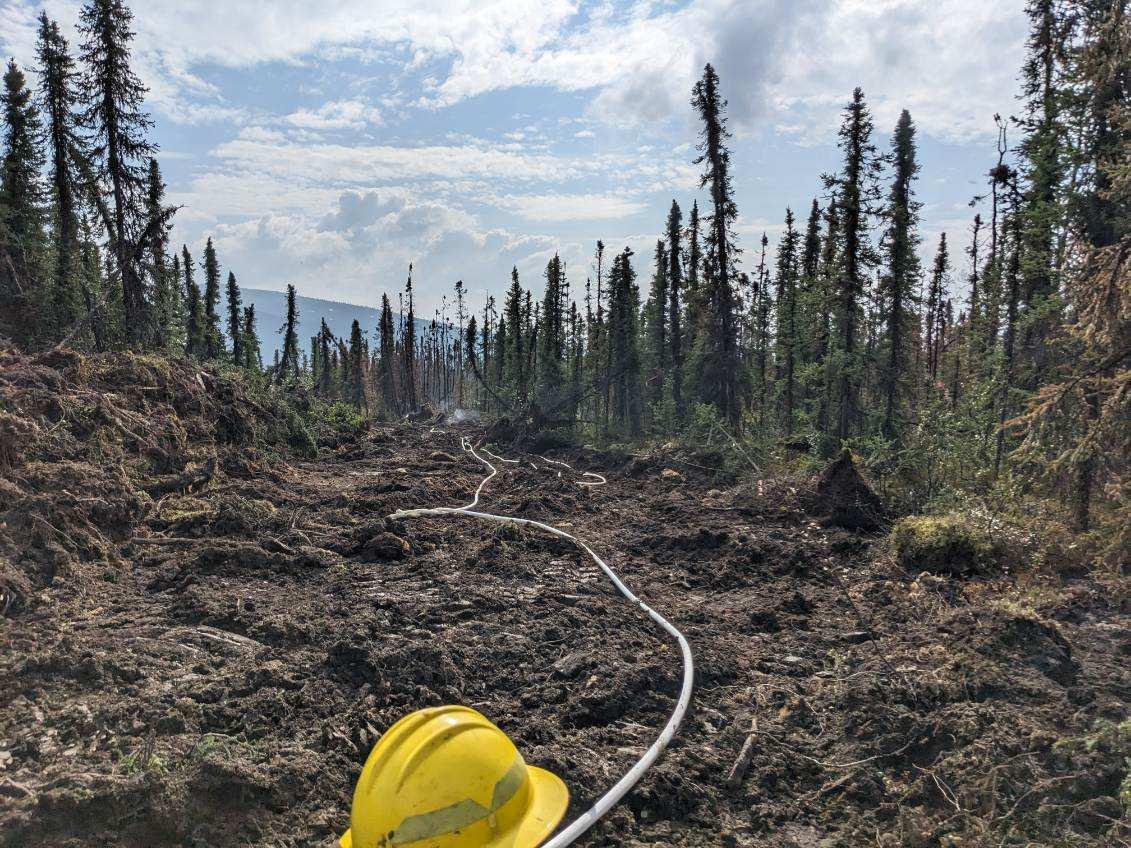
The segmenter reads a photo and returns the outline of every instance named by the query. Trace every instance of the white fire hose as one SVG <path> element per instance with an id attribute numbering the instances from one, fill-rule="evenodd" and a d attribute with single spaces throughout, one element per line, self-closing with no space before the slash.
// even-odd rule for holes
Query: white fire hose
<path id="1" fill-rule="evenodd" d="M 681 690 L 672 713 L 660 734 L 635 764 L 603 795 L 587 810 L 551 839 L 543 844 L 542 848 L 563 848 L 574 843 L 578 838 L 601 819 L 631 790 L 667 747 L 680 726 L 690 702 L 693 687 L 694 665 L 689 643 L 678 629 L 634 594 L 615 573 L 586 543 L 565 531 L 539 521 L 477 511 L 480 496 L 488 481 L 497 475 L 498 469 L 479 454 L 466 438 L 461 438 L 461 447 L 491 470 L 476 489 L 473 500 L 467 506 L 410 509 L 397 511 L 388 517 L 394 520 L 425 516 L 460 515 L 507 524 L 531 526 L 573 542 L 587 553 L 628 601 L 643 611 L 658 625 L 676 640 L 682 655 L 683 671 Z M 587 472 L 583 476 L 594 477 L 594 481 L 579 481 L 579 485 L 597 486 L 606 483 L 605 477 Z M 485 453 L 503 462 L 517 463 L 517 460 L 507 460 L 483 449 Z M 541 457 L 544 461 L 569 468 L 567 464 Z"/>

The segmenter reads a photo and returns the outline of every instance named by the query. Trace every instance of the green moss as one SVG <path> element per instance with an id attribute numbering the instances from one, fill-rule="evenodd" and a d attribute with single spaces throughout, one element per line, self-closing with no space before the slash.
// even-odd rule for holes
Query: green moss
<path id="1" fill-rule="evenodd" d="M 952 513 L 940 516 L 921 516 L 902 519 L 892 528 L 891 545 L 897 563 L 904 569 L 913 573 L 925 571 L 938 574 L 961 575 L 993 573 L 1002 570 L 1006 553 L 1004 543 L 994 539 L 988 531 L 961 514 Z"/>

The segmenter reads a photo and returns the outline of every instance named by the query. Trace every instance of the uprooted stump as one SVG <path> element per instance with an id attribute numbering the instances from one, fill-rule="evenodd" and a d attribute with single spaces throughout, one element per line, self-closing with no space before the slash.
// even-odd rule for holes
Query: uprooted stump
<path id="1" fill-rule="evenodd" d="M 827 526 L 835 526 L 852 530 L 875 531 L 882 527 L 884 514 L 881 500 L 858 470 L 850 452 L 846 448 L 817 478 L 814 490 L 807 510 Z"/>

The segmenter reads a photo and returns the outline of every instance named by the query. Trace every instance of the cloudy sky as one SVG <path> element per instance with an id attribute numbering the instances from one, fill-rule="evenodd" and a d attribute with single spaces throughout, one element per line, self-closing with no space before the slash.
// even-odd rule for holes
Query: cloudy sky
<path id="1" fill-rule="evenodd" d="M 820 173 L 837 168 L 836 129 L 853 86 L 861 85 L 874 111 L 879 145 L 886 148 L 900 108 L 908 107 L 919 129 L 924 230 L 931 241 L 943 229 L 962 242 L 972 213 L 968 206 L 994 156 L 993 114 L 1013 112 L 1025 35 L 1023 0 L 720 0 L 612 2 L 548 0 L 135 0 L 135 61 L 147 86 L 171 200 L 181 206 L 173 238 L 195 250 L 212 234 L 223 262 L 247 286 L 278 289 L 293 281 L 302 294 L 370 304 L 402 284 L 411 260 L 427 314 L 461 277 L 477 299 L 502 289 L 513 264 L 528 284 L 536 283 L 549 256 L 561 252 L 572 282 L 583 286 L 597 237 L 613 248 L 631 245 L 646 266 L 672 197 L 687 209 L 698 193 L 694 149 L 697 128 L 688 101 L 692 84 L 707 60 L 719 70 L 735 136 L 732 157 L 747 265 L 763 229 L 774 239 L 788 205 L 803 217 L 820 187 Z M 34 56 L 34 19 L 44 7 L 74 40 L 79 0 L 0 0 L 0 45 L 23 64 Z"/>

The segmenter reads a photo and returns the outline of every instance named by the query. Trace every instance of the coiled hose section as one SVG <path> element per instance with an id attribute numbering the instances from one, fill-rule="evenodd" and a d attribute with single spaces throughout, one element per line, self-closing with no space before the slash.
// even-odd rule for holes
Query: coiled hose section
<path id="1" fill-rule="evenodd" d="M 426 516 L 467 516 L 499 523 L 534 527 L 572 542 L 582 549 L 601 569 L 622 596 L 645 613 L 678 643 L 682 657 L 683 669 L 681 689 L 671 716 L 656 739 L 640 758 L 620 779 L 586 811 L 544 844 L 541 848 L 563 848 L 570 845 L 608 813 L 635 785 L 665 750 L 677 732 L 689 705 L 693 688 L 694 666 L 690 645 L 682 633 L 666 619 L 634 594 L 608 565 L 583 541 L 565 531 L 539 521 L 484 512 L 476 510 L 482 492 L 488 482 L 498 474 L 498 469 L 480 454 L 467 438 L 462 437 L 461 447 L 489 469 L 489 473 L 479 484 L 470 503 L 461 507 L 442 507 L 399 510 L 388 517 L 395 520 Z M 600 475 L 586 474 L 601 481 L 584 482 L 580 485 L 600 485 L 606 481 Z M 517 463 L 517 460 L 507 460 L 483 450 L 501 462 Z M 556 461 L 545 460 L 554 464 L 565 465 Z"/>

